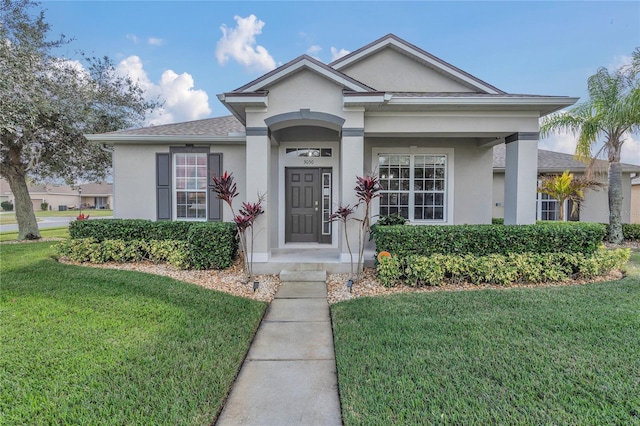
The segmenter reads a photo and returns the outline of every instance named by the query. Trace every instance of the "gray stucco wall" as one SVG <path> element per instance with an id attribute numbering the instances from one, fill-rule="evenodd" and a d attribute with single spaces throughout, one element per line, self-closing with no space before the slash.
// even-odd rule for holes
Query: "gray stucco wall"
<path id="1" fill-rule="evenodd" d="M 133 145 L 119 144 L 114 147 L 113 161 L 115 165 L 114 170 L 114 218 L 147 219 L 156 220 L 156 182 L 155 157 L 156 153 L 168 153 L 171 146 L 184 146 L 184 144 L 160 145 Z M 234 200 L 237 206 L 246 199 L 245 182 L 245 151 L 244 146 L 220 145 L 208 145 L 211 153 L 223 153 L 223 169 L 232 172 L 240 195 Z M 232 219 L 231 213 L 226 205 L 223 205 L 223 219 L 227 221 Z"/>

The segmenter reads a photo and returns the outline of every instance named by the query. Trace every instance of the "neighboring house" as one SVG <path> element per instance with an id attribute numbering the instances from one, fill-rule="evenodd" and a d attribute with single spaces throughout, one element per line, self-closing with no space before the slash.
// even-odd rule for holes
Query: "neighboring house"
<path id="1" fill-rule="evenodd" d="M 211 189 L 212 176 L 226 170 L 234 173 L 240 194 L 236 202 L 256 200 L 259 194 L 266 194 L 265 211 L 256 224 L 254 251 L 255 271 L 277 271 L 276 259 L 284 253 L 302 254 L 335 252 L 338 260 L 349 262 L 342 225 L 325 221 L 338 205 L 356 205 L 354 189 L 356 177 L 377 172 L 385 189 L 373 205 L 373 215 L 399 212 L 415 224 L 489 224 L 493 215 L 492 184 L 492 147 L 506 142 L 504 213 L 506 223 L 526 224 L 535 222 L 536 157 L 540 117 L 576 103 L 576 97 L 509 94 L 399 38 L 389 34 L 327 65 L 305 54 L 232 91 L 217 96 L 233 116 L 87 136 L 90 141 L 113 147 L 115 217 L 161 220 L 232 220 L 230 212 L 216 199 Z M 349 232 L 352 241 L 357 234 L 357 222 L 352 221 Z"/>
<path id="2" fill-rule="evenodd" d="M 40 211 L 42 203 L 47 202 L 49 210 L 65 210 L 82 208 L 83 209 L 110 209 L 113 205 L 113 183 L 98 182 L 81 184 L 74 187 L 64 185 L 50 184 L 41 184 L 29 186 L 28 188 L 32 203 L 35 211 Z M 8 200 L 13 201 L 14 197 L 7 184 L 7 189 L 3 194 Z"/>
<path id="3" fill-rule="evenodd" d="M 630 223 L 640 224 L 640 176 L 633 179 L 631 185 L 632 185 L 631 192 L 631 212 Z M 640 175 L 640 173 L 637 174 Z"/>
<path id="4" fill-rule="evenodd" d="M 595 170 L 597 180 L 601 181 L 605 186 L 585 191 L 585 199 L 577 209 L 573 209 L 573 204 L 567 200 L 565 207 L 566 220 L 590 222 L 609 223 L 607 176 L 608 163 L 603 160 L 596 160 Z M 586 169 L 586 165 L 574 159 L 573 155 L 544 150 L 538 150 L 537 161 L 538 175 L 561 174 L 567 170 L 571 172 L 577 177 L 582 176 Z M 505 157 L 505 145 L 499 145 L 493 148 L 493 165 L 494 169 L 493 190 L 493 217 L 502 218 L 504 213 Z M 640 213 L 640 206 L 633 207 L 632 202 L 631 183 L 632 177 L 640 173 L 640 165 L 622 164 L 622 186 L 623 202 L 621 216 L 623 223 L 630 223 L 634 215 L 638 217 Z M 536 200 L 535 211 L 537 220 L 559 220 L 559 203 L 545 194 L 537 193 L 532 195 Z"/>

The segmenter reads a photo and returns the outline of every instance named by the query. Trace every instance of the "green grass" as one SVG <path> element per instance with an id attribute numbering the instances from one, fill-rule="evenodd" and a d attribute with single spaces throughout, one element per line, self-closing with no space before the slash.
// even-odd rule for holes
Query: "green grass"
<path id="1" fill-rule="evenodd" d="M 0 423 L 10 425 L 34 424 L 209 425 L 215 420 L 266 308 L 266 304 L 239 298 L 162 277 L 139 273 L 64 265 L 55 261 L 51 242 L 0 245 L 1 276 L 0 301 Z"/>
<path id="2" fill-rule="evenodd" d="M 36 209 L 35 214 L 36 218 L 39 222 L 42 218 L 55 217 L 70 217 L 75 218 L 79 215 L 80 211 L 78 210 L 56 211 L 37 211 Z M 113 210 L 99 209 L 92 209 L 90 210 L 82 210 L 83 214 L 93 217 L 113 216 Z M 16 224 L 15 212 L 11 213 L 6 213 L 0 214 L 0 224 L 4 225 L 11 224 Z"/>
<path id="3" fill-rule="evenodd" d="M 62 227 L 58 227 L 41 229 L 40 232 L 42 238 L 69 238 L 69 231 L 67 226 Z M 0 233 L 0 242 L 11 241 L 17 240 L 18 235 L 18 231 L 12 231 L 8 232 L 4 232 Z"/>
<path id="4" fill-rule="evenodd" d="M 345 425 L 432 424 L 489 424 L 640 424 L 640 254 L 636 249 L 633 255 L 627 278 L 615 282 L 566 287 L 410 294 L 381 298 L 364 298 L 332 305 L 332 315 L 343 419 Z"/>

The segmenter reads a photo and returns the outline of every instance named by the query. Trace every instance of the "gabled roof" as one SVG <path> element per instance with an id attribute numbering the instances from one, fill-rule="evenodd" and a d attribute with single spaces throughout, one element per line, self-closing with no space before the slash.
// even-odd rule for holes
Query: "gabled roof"
<path id="1" fill-rule="evenodd" d="M 543 173 L 561 173 L 567 170 L 574 172 L 581 172 L 586 170 L 587 165 L 584 163 L 575 159 L 573 155 L 553 151 L 538 149 L 538 172 Z M 501 144 L 493 147 L 493 169 L 504 170 L 505 166 L 506 148 L 505 144 Z M 640 172 L 640 165 L 635 165 L 622 163 L 622 171 L 626 173 L 636 173 Z M 606 170 L 608 162 L 604 160 L 596 160 L 596 167 L 600 169 Z"/>
<path id="2" fill-rule="evenodd" d="M 353 64 L 362 60 L 380 50 L 386 48 L 392 48 L 408 56 L 413 58 L 435 70 L 480 92 L 491 94 L 504 94 L 505 92 L 433 55 L 418 47 L 392 34 L 387 35 L 330 63 L 329 66 L 337 70 L 341 70 Z"/>
<path id="3" fill-rule="evenodd" d="M 252 81 L 234 90 L 229 93 L 248 92 L 253 92 L 266 89 L 269 86 L 303 69 L 312 71 L 332 81 L 348 90 L 359 92 L 365 92 L 374 91 L 374 89 L 342 73 L 319 61 L 307 55 L 301 55 L 295 59 Z"/>

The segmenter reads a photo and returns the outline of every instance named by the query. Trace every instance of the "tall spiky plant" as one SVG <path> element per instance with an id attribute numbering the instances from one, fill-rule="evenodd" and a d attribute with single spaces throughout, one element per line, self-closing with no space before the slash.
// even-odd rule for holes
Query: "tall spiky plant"
<path id="1" fill-rule="evenodd" d="M 568 132 L 577 136 L 576 158 L 589 163 L 587 175 L 593 171 L 596 158 L 603 154 L 608 159 L 609 241 L 620 244 L 623 240 L 621 216 L 622 204 L 622 174 L 620 160 L 622 146 L 630 133 L 640 130 L 640 48 L 636 48 L 633 54 L 633 63 L 629 66 L 621 67 L 612 72 L 603 67 L 588 79 L 589 99 L 566 112 L 562 112 L 545 117 L 542 121 L 540 130 L 542 137 L 554 132 Z M 597 149 L 598 143 L 602 139 L 603 145 Z"/>
<path id="2" fill-rule="evenodd" d="M 357 200 L 359 200 L 358 205 L 363 204 L 364 206 L 364 213 L 359 231 L 359 251 L 357 271 L 359 275 L 363 272 L 364 254 L 364 248 L 368 239 L 367 237 L 370 232 L 370 205 L 373 200 L 381 195 L 380 192 L 382 189 L 378 177 L 374 175 L 362 177 L 356 177 L 357 181 L 355 188 Z"/>

